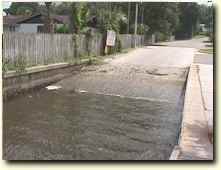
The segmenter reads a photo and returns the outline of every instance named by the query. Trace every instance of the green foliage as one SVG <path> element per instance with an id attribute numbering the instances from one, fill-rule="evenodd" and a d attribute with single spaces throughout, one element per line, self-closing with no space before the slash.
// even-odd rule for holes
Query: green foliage
<path id="1" fill-rule="evenodd" d="M 93 60 L 95 60 L 91 57 L 89 57 L 89 59 L 87 63 L 87 65 L 92 65 L 93 64 Z"/>
<path id="2" fill-rule="evenodd" d="M 100 31 L 104 33 L 105 32 L 108 30 L 113 30 L 118 33 L 119 33 L 120 29 L 120 25 L 122 24 L 126 24 L 127 23 L 127 19 L 124 13 L 123 13 L 119 10 L 116 8 L 115 8 L 112 10 L 111 11 L 104 8 L 105 9 L 100 9 L 100 11 L 97 17 L 98 21 L 98 26 L 97 26 Z"/>
<path id="3" fill-rule="evenodd" d="M 137 34 L 141 34 L 141 35 L 146 33 L 147 31 L 148 33 L 149 27 L 150 26 L 143 24 L 139 24 L 137 28 Z"/>
<path id="4" fill-rule="evenodd" d="M 31 16 L 33 11 L 33 8 L 21 6 L 22 7 L 17 8 L 16 15 L 26 15 Z"/>
<path id="5" fill-rule="evenodd" d="M 95 55 L 91 55 L 87 57 L 88 59 L 86 63 L 88 65 L 98 65 L 103 63 L 101 58 L 100 58 Z"/>
<path id="6" fill-rule="evenodd" d="M 213 54 L 213 48 L 209 48 L 205 49 L 200 49 L 199 52 L 202 53 Z"/>
<path id="7" fill-rule="evenodd" d="M 21 56 L 17 57 L 15 61 L 14 62 L 14 63 L 8 59 L 3 58 L 2 63 L 2 68 L 3 74 L 8 71 L 10 71 L 14 70 L 18 73 L 22 73 L 26 71 L 27 62 L 26 61 L 25 57 Z"/>
<path id="8" fill-rule="evenodd" d="M 121 52 L 122 50 L 122 45 L 120 40 L 117 35 L 116 46 L 117 49 L 116 50 L 117 52 Z"/>
<path id="9" fill-rule="evenodd" d="M 59 33 L 69 33 L 69 27 L 67 25 L 63 25 L 61 26 L 55 29 L 57 30 L 54 32 Z"/>
<path id="10" fill-rule="evenodd" d="M 201 24 L 205 24 L 206 28 L 209 28 L 211 23 L 213 20 L 213 15 L 214 7 L 209 6 L 205 5 L 200 5 L 199 8 L 199 23 Z"/>
<path id="11" fill-rule="evenodd" d="M 19 56 L 15 61 L 15 65 L 14 66 L 17 73 L 22 73 L 26 71 L 27 61 L 26 63 L 26 58 L 22 56 Z"/>
<path id="12" fill-rule="evenodd" d="M 214 37 L 213 33 L 209 33 L 209 38 L 212 43 L 214 43 Z"/>
<path id="13" fill-rule="evenodd" d="M 58 14 L 59 15 L 69 15 L 70 9 L 70 2 L 61 2 L 63 3 L 59 3 L 59 4 L 54 6 L 54 13 Z"/>
<path id="14" fill-rule="evenodd" d="M 167 34 L 163 32 L 157 32 L 155 33 L 156 39 L 157 42 L 163 41 L 165 41 L 169 40 L 169 36 L 170 38 L 169 34 Z"/>
<path id="15" fill-rule="evenodd" d="M 121 52 L 122 50 L 122 46 L 121 41 L 119 37 L 119 34 L 116 35 L 115 45 L 112 49 L 111 53 Z"/>
<path id="16" fill-rule="evenodd" d="M 71 20 L 73 27 L 73 31 L 76 33 L 80 33 L 81 30 L 83 30 L 83 28 L 87 26 L 87 20 L 89 16 L 89 12 L 87 6 L 87 4 L 82 2 L 81 3 L 77 3 L 73 2 L 71 5 L 71 19 L 73 20 Z"/>
<path id="17" fill-rule="evenodd" d="M 13 68 L 12 64 L 9 63 L 11 63 L 9 59 L 3 58 L 2 59 L 2 69 L 3 73 L 7 72 L 8 70 L 12 70 L 14 67 Z"/>
<path id="18" fill-rule="evenodd" d="M 27 13 L 27 12 L 32 15 L 38 13 L 39 11 L 39 4 L 36 2 L 12 2 L 8 10 L 8 12 L 12 15 L 22 15 Z"/>
<path id="19" fill-rule="evenodd" d="M 89 28 L 85 29 L 84 30 L 85 36 L 87 41 L 86 42 L 86 47 L 87 55 L 90 56 L 91 48 L 90 50 L 91 47 L 92 33 L 91 29 Z"/>
<path id="20" fill-rule="evenodd" d="M 180 13 L 179 16 L 180 23 L 176 30 L 176 38 L 179 39 L 183 39 L 192 38 L 192 37 L 198 30 L 197 31 L 197 26 L 199 15 L 199 7 L 197 3 L 187 2 L 183 3 L 179 3 L 178 8 Z"/>
<path id="21" fill-rule="evenodd" d="M 138 34 L 142 35 L 147 33 L 149 30 L 149 26 L 144 24 L 138 24 L 137 27 L 137 34 Z M 135 26 L 136 25 L 132 24 L 130 30 L 131 28 L 130 32 L 134 32 L 134 28 Z"/>
<path id="22" fill-rule="evenodd" d="M 161 32 L 166 34 L 173 33 L 175 30 L 179 22 L 178 18 L 177 3 L 172 3 L 164 2 L 160 3 L 153 2 L 149 3 L 144 3 L 144 10 L 145 8 L 144 15 L 144 23 L 149 26 L 149 33 L 151 34 L 155 32 Z"/>

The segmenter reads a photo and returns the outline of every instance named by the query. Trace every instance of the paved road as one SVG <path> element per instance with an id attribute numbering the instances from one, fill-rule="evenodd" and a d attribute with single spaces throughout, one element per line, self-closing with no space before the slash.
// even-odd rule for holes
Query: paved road
<path id="1" fill-rule="evenodd" d="M 169 47 L 181 47 L 190 48 L 194 48 L 196 53 L 195 53 L 193 62 L 196 63 L 202 64 L 206 64 L 213 65 L 213 58 L 214 58 L 212 54 L 202 53 L 196 52 L 199 51 L 201 49 L 210 48 L 212 47 L 211 43 L 207 40 L 209 40 L 208 37 L 203 37 L 205 38 L 200 38 L 188 40 L 184 40 L 168 42 L 158 43 L 161 45 L 165 45 Z"/>
<path id="2" fill-rule="evenodd" d="M 206 47 L 210 47 L 211 44 L 210 43 L 208 37 L 204 37 L 202 38 L 198 38 L 187 40 L 182 40 L 167 42 L 159 43 L 160 45 L 164 45 L 172 47 L 183 47 L 190 48 L 201 49 Z"/>
<path id="3" fill-rule="evenodd" d="M 108 59 L 106 64 L 97 66 L 85 67 L 79 74 L 63 80 L 53 85 L 62 87 L 59 90 L 49 91 L 45 89 L 22 96 L 13 99 L 4 103 L 4 138 L 3 157 L 8 160 L 19 159 L 44 159 L 55 160 L 59 159 L 90 160 L 98 159 L 107 160 L 125 160 L 132 159 L 163 160 L 168 159 L 173 148 L 177 141 L 180 125 L 183 102 L 183 97 L 185 82 L 187 74 L 187 68 L 193 60 L 194 49 L 190 48 L 170 47 L 155 47 L 151 46 L 137 49 L 127 54 L 117 56 L 113 59 Z"/>
<path id="4" fill-rule="evenodd" d="M 170 47 L 154 46 L 147 46 L 147 47 L 136 50 L 123 57 L 122 57 L 111 62 L 111 64 L 117 64 L 119 65 L 124 64 L 137 65 L 151 67 L 155 66 L 156 67 L 188 67 L 193 61 L 193 54 L 196 50 L 192 48 L 174 47 Z"/>

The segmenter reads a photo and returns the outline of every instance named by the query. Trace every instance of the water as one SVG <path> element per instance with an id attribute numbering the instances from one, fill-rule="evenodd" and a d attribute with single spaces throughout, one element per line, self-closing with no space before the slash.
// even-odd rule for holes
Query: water
<path id="1" fill-rule="evenodd" d="M 109 64 L 96 67 L 87 67 L 78 74 L 62 80 L 52 85 L 52 87 L 61 87 L 56 90 L 48 90 L 45 88 L 21 95 L 3 102 L 3 158 L 7 160 L 162 160 L 169 159 L 172 150 L 178 139 L 181 122 L 183 102 L 183 95 L 187 73 L 187 68 L 163 67 L 152 67 L 132 65 L 112 65 Z"/>
<path id="2" fill-rule="evenodd" d="M 3 120 L 3 158 L 7 160 L 103 160 L 137 160 L 163 160 L 168 159 L 173 148 L 176 143 L 179 132 L 182 105 L 164 101 L 153 101 L 106 95 L 89 93 L 80 93 L 61 90 L 49 91 L 42 89 L 41 90 L 22 95 L 15 98 L 4 103 Z M 178 98 L 182 104 L 183 97 Z"/>

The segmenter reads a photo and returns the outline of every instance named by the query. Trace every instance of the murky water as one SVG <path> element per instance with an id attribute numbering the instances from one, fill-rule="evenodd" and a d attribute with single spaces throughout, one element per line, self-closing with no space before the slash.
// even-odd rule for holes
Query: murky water
<path id="1" fill-rule="evenodd" d="M 147 159 L 151 160 L 168 159 L 172 149 L 177 140 L 180 125 L 181 113 L 179 106 L 172 103 L 143 100 L 85 93 L 65 92 L 61 90 L 49 91 L 42 89 L 42 90 L 24 95 L 4 103 L 4 130 L 3 137 L 4 141 L 3 152 L 4 159 L 11 160 L 15 160 L 20 159 L 25 160 L 42 159 L 51 160 L 86 159 L 93 160 L 102 159 L 104 160 Z"/>
<path id="2" fill-rule="evenodd" d="M 59 90 L 46 90 L 46 88 L 18 96 L 3 103 L 3 158 L 7 160 L 163 160 L 168 159 L 175 144 L 177 143 L 181 122 L 183 102 L 183 94 L 187 72 L 187 68 L 149 67 L 145 66 L 127 65 L 109 65 L 100 66 L 95 68 L 87 67 L 78 74 L 65 79 L 53 85 L 61 87 Z"/>

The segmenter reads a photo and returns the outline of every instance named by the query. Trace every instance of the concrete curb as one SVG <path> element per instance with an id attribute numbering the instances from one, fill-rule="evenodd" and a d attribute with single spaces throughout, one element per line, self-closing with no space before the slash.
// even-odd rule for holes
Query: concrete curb
<path id="1" fill-rule="evenodd" d="M 8 78 L 18 76 L 39 72 L 46 71 L 54 69 L 62 68 L 64 67 L 71 66 L 71 64 L 65 63 L 57 63 L 55 64 L 45 65 L 35 66 L 27 68 L 26 67 L 26 71 L 22 73 L 19 73 L 19 75 L 18 74 L 16 71 L 9 71 L 5 73 L 3 77 L 6 78 Z"/>
<path id="2" fill-rule="evenodd" d="M 213 152 L 212 154 L 213 147 L 209 141 L 209 139 L 207 135 L 208 125 L 205 114 L 205 107 L 203 101 L 202 94 L 198 72 L 198 68 L 197 64 L 191 64 L 187 80 L 184 102 L 183 112 L 183 116 L 181 126 L 181 130 L 179 136 L 178 144 L 174 147 L 169 159 L 170 160 L 213 160 Z"/>
<path id="3" fill-rule="evenodd" d="M 83 65 L 83 64 L 80 65 L 76 65 L 67 63 L 58 63 L 56 64 L 52 64 L 48 65 L 31 67 L 26 69 L 27 70 L 23 73 L 18 73 L 15 71 L 10 71 L 6 73 L 3 77 L 3 99 L 5 99 L 16 95 L 19 93 L 24 92 L 28 90 L 40 87 L 53 83 L 62 79 L 69 75 L 74 71 L 79 71 Z"/>
<path id="4" fill-rule="evenodd" d="M 169 160 L 178 160 L 178 158 L 181 153 L 181 151 L 180 142 L 183 135 L 183 130 L 184 124 L 183 117 L 185 110 L 185 106 L 187 102 L 186 103 L 187 98 L 186 100 L 187 96 L 186 95 L 187 91 L 185 91 L 184 102 L 184 104 L 182 116 L 181 126 L 180 129 L 181 129 L 180 132 L 178 139 L 178 141 L 177 145 L 175 145 L 171 153 Z M 187 88 L 188 87 L 190 83 L 190 79 L 192 67 L 192 65 L 191 63 L 187 77 L 186 90 Z"/>
<path id="5" fill-rule="evenodd" d="M 202 98 L 204 110 L 205 117 L 207 118 L 207 125 L 209 130 L 209 134 L 208 134 L 212 144 L 213 141 L 213 110 L 212 110 L 206 106 L 206 99 L 204 98 L 205 96 L 203 94 L 203 80 L 201 76 L 200 75 L 200 67 L 202 67 L 205 65 L 203 64 L 198 64 L 196 65 L 197 69 L 199 82 L 201 90 L 202 96 Z M 209 113 L 212 112 L 212 114 Z"/>
<path id="6" fill-rule="evenodd" d="M 181 152 L 181 148 L 177 145 L 173 148 L 173 150 L 170 156 L 169 160 L 177 160 L 177 159 L 179 156 Z"/>

